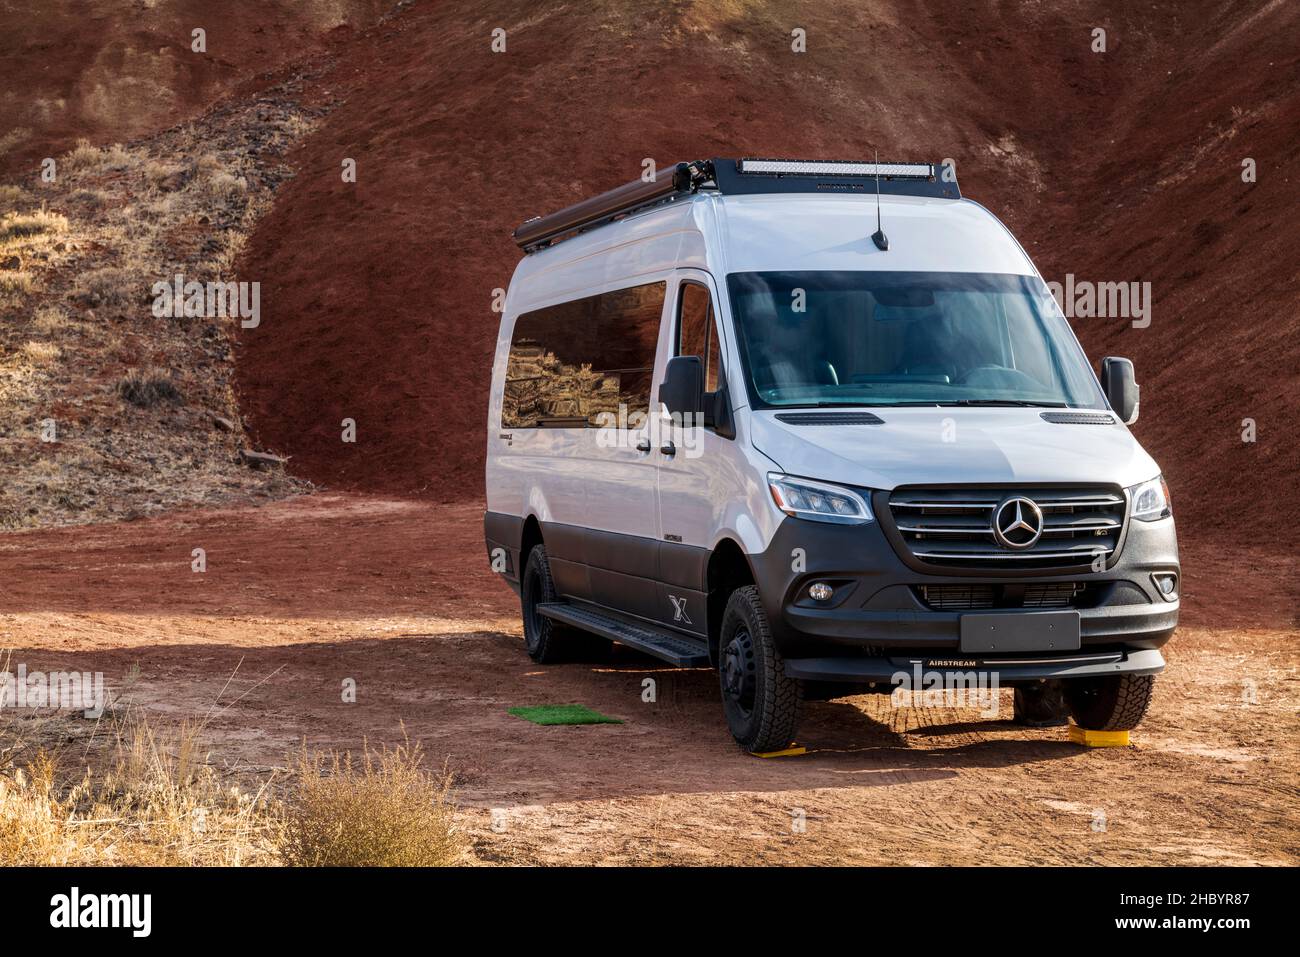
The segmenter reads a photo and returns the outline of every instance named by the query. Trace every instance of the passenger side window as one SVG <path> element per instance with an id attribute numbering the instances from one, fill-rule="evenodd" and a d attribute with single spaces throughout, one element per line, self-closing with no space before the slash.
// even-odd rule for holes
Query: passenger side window
<path id="1" fill-rule="evenodd" d="M 507 366 L 501 423 L 504 428 L 582 428 L 613 424 L 627 428 L 629 416 L 648 414 L 654 360 L 667 283 L 657 282 L 603 293 L 521 314 L 516 320 Z"/>
<path id="2" fill-rule="evenodd" d="M 682 284 L 679 299 L 677 356 L 700 356 L 703 368 L 706 393 L 717 391 L 720 365 L 720 344 L 709 290 L 699 283 L 687 282 Z"/>

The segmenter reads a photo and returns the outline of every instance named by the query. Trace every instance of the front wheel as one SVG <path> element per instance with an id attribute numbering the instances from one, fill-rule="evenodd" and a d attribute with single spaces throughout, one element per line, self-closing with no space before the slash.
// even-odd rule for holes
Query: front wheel
<path id="1" fill-rule="evenodd" d="M 1135 729 L 1146 714 L 1152 699 L 1155 675 L 1112 675 L 1095 678 L 1065 680 L 1065 698 L 1075 723 L 1082 729 L 1100 731 L 1123 731 Z"/>
<path id="2" fill-rule="evenodd" d="M 802 695 L 799 681 L 786 677 L 783 660 L 773 641 L 768 621 L 754 586 L 736 589 L 729 600 L 721 623 L 719 672 L 724 710 L 731 732 L 740 747 L 749 752 L 767 752 L 785 749 L 793 742 L 802 710 Z"/>

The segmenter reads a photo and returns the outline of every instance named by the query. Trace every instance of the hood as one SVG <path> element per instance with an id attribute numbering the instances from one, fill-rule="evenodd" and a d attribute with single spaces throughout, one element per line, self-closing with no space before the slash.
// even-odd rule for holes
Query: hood
<path id="1" fill-rule="evenodd" d="M 1044 420 L 1039 408 L 874 408 L 869 411 L 885 421 L 883 425 L 801 425 L 779 421 L 774 410 L 750 411 L 752 444 L 788 474 L 887 491 L 902 485 L 1067 483 L 1074 484 L 1115 484 L 1128 487 L 1155 477 L 1160 469 L 1121 422 L 1110 425 L 1055 424 Z"/>

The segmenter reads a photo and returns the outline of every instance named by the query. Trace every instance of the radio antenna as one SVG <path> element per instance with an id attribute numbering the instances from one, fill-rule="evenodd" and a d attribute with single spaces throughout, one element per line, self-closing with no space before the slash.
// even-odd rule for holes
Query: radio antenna
<path id="1" fill-rule="evenodd" d="M 884 234 L 881 219 L 881 202 L 880 197 L 878 148 L 875 152 L 875 166 L 877 213 L 877 230 L 871 237 L 876 247 L 882 251 L 887 251 L 889 247 L 888 237 Z"/>

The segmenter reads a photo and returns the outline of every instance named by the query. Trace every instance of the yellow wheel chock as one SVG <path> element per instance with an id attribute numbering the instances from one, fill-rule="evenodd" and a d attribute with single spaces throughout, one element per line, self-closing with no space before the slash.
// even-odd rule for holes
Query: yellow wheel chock
<path id="1" fill-rule="evenodd" d="M 796 746 L 787 749 L 769 752 L 750 752 L 753 756 L 761 758 L 772 758 L 803 755 L 807 753 L 807 749 L 800 746 Z"/>
<path id="2" fill-rule="evenodd" d="M 1126 730 L 1122 731 L 1099 731 L 1083 729 L 1079 727 L 1071 721 L 1068 730 L 1070 741 L 1090 748 L 1105 747 L 1125 747 L 1130 745 L 1130 732 Z"/>

